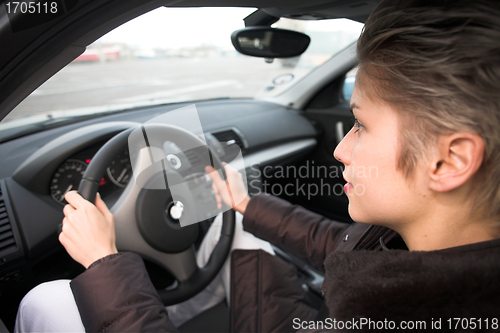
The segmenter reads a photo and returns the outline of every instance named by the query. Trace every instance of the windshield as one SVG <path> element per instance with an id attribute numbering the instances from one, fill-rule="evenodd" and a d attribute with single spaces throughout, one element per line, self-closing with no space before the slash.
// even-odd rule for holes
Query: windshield
<path id="1" fill-rule="evenodd" d="M 142 106 L 220 98 L 256 98 L 278 94 L 356 40 L 362 28 L 363 24 L 343 19 L 315 21 L 305 21 L 281 19 L 273 26 L 303 32 L 311 36 L 311 43 L 307 51 L 299 58 L 277 59 L 270 63 L 261 58 L 255 58 L 238 54 L 230 42 L 231 32 L 244 27 L 243 18 L 256 10 L 251 8 L 166 8 L 162 7 L 143 15 L 113 30 L 88 47 L 84 53 L 42 85 L 14 109 L 0 124 L 0 132 L 21 126 L 27 127 L 36 123 L 67 119 Z"/>

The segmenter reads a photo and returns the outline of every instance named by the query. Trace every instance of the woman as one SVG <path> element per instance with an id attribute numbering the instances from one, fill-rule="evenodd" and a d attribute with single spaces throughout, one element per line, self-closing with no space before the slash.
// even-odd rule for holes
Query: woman
<path id="1" fill-rule="evenodd" d="M 500 275 L 500 227 L 498 222 L 500 214 L 500 45 L 500 5 L 494 1 L 433 1 L 431 5 L 420 1 L 387 0 L 382 2 L 372 13 L 358 42 L 359 65 L 351 105 L 357 123 L 335 150 L 334 156 L 345 165 L 345 191 L 349 199 L 349 214 L 359 224 L 348 230 L 338 224 L 272 197 L 259 195 L 234 208 L 242 213 L 245 230 L 325 269 L 324 293 L 330 319 L 321 327 L 303 301 L 293 300 L 300 309 L 277 318 L 266 317 L 266 311 L 257 305 L 248 312 L 239 300 L 253 293 L 251 288 L 271 288 L 268 280 L 245 283 L 241 274 L 231 281 L 231 312 L 244 319 L 232 323 L 232 331 L 277 331 L 320 328 L 365 330 L 414 328 L 421 329 L 456 329 L 454 318 L 465 319 L 468 328 L 499 329 L 500 289 L 497 282 Z M 89 269 L 73 281 L 71 286 L 87 331 L 176 331 L 146 275 L 139 257 L 130 254 L 117 254 L 114 242 L 113 217 L 98 197 L 95 207 L 74 193 L 69 193 L 60 240 L 72 257 Z M 232 253 L 232 272 L 251 271 L 244 263 L 260 257 L 259 264 L 271 271 L 279 266 L 273 257 L 258 251 Z M 399 233 L 409 250 L 363 251 L 385 249 Z M 216 175 L 212 174 L 216 191 L 225 185 Z M 228 168 L 229 182 L 238 182 L 238 175 Z M 104 282 L 107 294 L 115 297 L 106 304 L 107 297 L 101 297 Z M 358 170 L 378 170 L 370 178 Z M 217 199 L 230 204 L 230 197 Z M 358 237 L 346 237 L 352 230 Z M 360 251 L 334 251 L 340 248 Z M 135 273 L 123 277 L 123 271 Z M 93 283 L 98 275 L 101 284 Z"/>

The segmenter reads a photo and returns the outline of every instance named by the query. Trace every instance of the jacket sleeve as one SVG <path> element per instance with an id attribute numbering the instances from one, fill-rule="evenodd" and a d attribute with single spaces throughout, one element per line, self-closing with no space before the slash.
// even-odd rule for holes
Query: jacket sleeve
<path id="1" fill-rule="evenodd" d="M 74 279 L 70 283 L 86 332 L 178 332 L 168 316 L 167 312 L 148 275 L 141 257 L 132 253 L 121 253 L 103 258 L 93 264 L 84 272 Z"/>
<path id="2" fill-rule="evenodd" d="M 266 194 L 260 194 L 251 199 L 246 209 L 243 220 L 244 229 L 258 237 L 267 241 L 286 252 L 291 254 L 319 270 L 324 272 L 323 262 L 328 254 L 335 250 L 351 250 L 370 225 L 356 223 L 350 224 L 330 220 L 321 215 L 311 212 L 300 206 L 292 204 L 279 198 Z"/>

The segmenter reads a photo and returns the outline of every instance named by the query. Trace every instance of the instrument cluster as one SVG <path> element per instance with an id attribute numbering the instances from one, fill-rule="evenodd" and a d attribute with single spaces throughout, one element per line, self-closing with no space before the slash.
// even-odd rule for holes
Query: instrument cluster
<path id="1" fill-rule="evenodd" d="M 55 171 L 50 182 L 49 190 L 52 197 L 57 203 L 66 204 L 64 197 L 67 192 L 78 189 L 79 184 L 86 169 L 91 160 L 100 147 L 100 144 L 84 150 L 72 156 L 63 162 Z M 132 169 L 130 161 L 128 149 L 124 149 L 124 151 L 117 156 L 113 160 L 107 168 L 106 173 L 101 180 L 99 189 L 99 193 L 104 197 L 120 189 L 125 187 L 132 177 Z"/>

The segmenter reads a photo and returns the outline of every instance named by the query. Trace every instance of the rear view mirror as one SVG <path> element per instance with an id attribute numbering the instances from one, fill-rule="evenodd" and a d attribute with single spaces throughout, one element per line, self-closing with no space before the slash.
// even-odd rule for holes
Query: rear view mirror
<path id="1" fill-rule="evenodd" d="M 306 50 L 310 42 L 310 37 L 302 33 L 294 31 L 267 27 L 247 27 L 247 28 L 235 31 L 231 36 L 232 43 L 236 50 L 243 54 L 256 57 L 271 58 L 285 58 L 299 56 Z"/>

